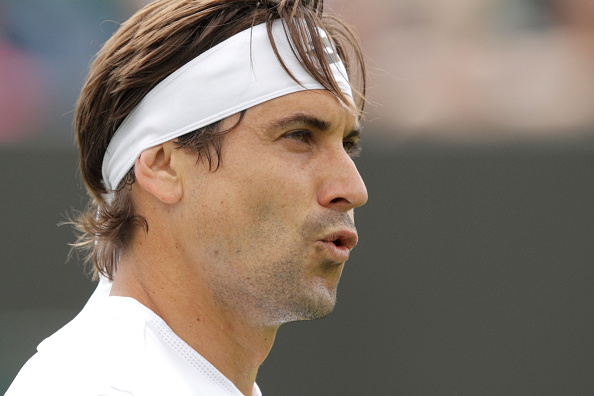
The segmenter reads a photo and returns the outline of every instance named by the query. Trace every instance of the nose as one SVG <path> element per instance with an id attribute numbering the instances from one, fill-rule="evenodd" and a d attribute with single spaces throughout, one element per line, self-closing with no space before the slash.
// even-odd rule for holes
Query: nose
<path id="1" fill-rule="evenodd" d="M 347 212 L 366 203 L 368 198 L 367 190 L 365 185 L 357 168 L 352 159 L 346 152 L 342 151 L 341 153 L 335 153 L 330 158 L 326 157 L 324 169 L 320 186 L 318 193 L 318 202 L 325 207 L 343 212 Z"/>

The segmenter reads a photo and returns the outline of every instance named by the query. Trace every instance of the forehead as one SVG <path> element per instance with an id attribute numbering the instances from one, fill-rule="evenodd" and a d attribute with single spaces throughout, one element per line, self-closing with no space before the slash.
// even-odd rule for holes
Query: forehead
<path id="1" fill-rule="evenodd" d="M 248 110 L 252 116 L 256 116 L 259 121 L 264 124 L 271 121 L 296 113 L 304 113 L 333 124 L 341 124 L 345 123 L 349 128 L 355 128 L 359 123 L 356 109 L 354 103 L 345 104 L 329 92 L 325 90 L 309 90 L 289 94 L 276 98 L 253 107 Z"/>

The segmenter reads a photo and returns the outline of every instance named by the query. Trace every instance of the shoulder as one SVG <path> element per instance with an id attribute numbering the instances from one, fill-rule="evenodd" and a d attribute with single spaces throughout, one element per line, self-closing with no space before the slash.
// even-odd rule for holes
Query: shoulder
<path id="1" fill-rule="evenodd" d="M 84 370 L 85 362 L 80 362 L 80 369 L 73 364 L 66 364 L 62 361 L 51 358 L 45 354 L 37 353 L 25 364 L 4 396 L 28 396 L 32 395 L 61 396 L 130 396 L 130 393 L 122 391 L 109 385 L 109 381 L 102 380 L 100 373 Z"/>
<path id="2" fill-rule="evenodd" d="M 130 395 L 128 384 L 135 379 L 135 372 L 143 363 L 145 323 L 143 310 L 128 301 L 110 298 L 90 308 L 87 307 L 72 321 L 39 345 L 38 352 L 24 365 L 5 396 L 35 395 L 39 394 L 48 395 L 81 396 L 106 395 Z"/>

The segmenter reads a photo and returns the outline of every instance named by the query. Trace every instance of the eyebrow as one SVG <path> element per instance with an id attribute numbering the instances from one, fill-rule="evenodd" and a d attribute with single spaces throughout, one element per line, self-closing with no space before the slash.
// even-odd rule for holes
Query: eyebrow
<path id="1" fill-rule="evenodd" d="M 360 125 L 358 125 L 348 133 L 347 136 L 344 137 L 347 139 L 353 139 L 358 140 L 361 138 L 362 134 L 362 129 Z"/>
<path id="2" fill-rule="evenodd" d="M 322 131 L 327 131 L 331 129 L 331 122 L 323 120 L 319 118 L 302 113 L 298 113 L 275 121 L 270 124 L 268 128 L 275 129 L 284 129 L 299 125 L 310 127 Z M 361 136 L 361 127 L 358 125 L 348 133 L 344 138 L 355 139 L 359 139 Z"/>

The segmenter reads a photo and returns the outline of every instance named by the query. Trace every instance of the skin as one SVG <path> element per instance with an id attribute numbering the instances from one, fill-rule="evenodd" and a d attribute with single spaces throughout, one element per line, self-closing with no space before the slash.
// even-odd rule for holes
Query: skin
<path id="1" fill-rule="evenodd" d="M 148 220 L 149 232 L 138 230 L 120 262 L 111 295 L 133 297 L 151 309 L 167 322 L 174 332 L 214 365 L 246 395 L 251 395 L 258 368 L 271 349 L 278 327 L 285 322 L 324 317 L 332 311 L 336 300 L 336 290 L 348 251 L 337 252 L 324 240 L 340 234 L 354 233 L 353 209 L 367 202 L 367 190 L 350 156 L 356 149 L 358 121 L 352 109 L 344 105 L 327 91 L 296 92 L 248 109 L 240 124 L 224 137 L 221 166 L 215 171 L 209 171 L 208 164 L 196 159 L 196 154 L 177 149 L 171 142 L 146 150 L 135 163 L 136 181 L 131 192 L 136 211 Z M 238 115 L 225 120 L 225 126 L 235 125 Z"/>

